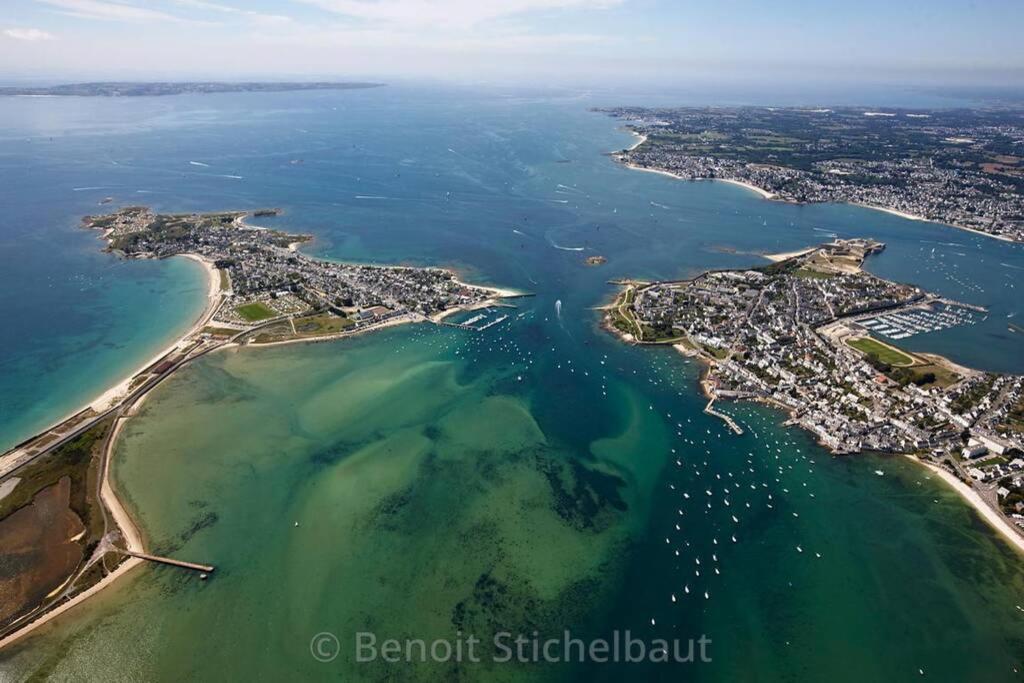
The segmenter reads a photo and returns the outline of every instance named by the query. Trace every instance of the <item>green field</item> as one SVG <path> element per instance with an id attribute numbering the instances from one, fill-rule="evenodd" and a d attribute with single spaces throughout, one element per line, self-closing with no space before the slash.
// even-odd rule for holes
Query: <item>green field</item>
<path id="1" fill-rule="evenodd" d="M 296 332 L 301 335 L 306 336 L 317 336 L 338 333 L 350 327 L 354 326 L 354 322 L 347 318 L 329 314 L 321 314 L 294 319 Z"/>
<path id="2" fill-rule="evenodd" d="M 236 307 L 235 310 L 244 320 L 251 322 L 257 322 L 275 317 L 279 314 L 261 302 L 254 302 Z"/>
<path id="3" fill-rule="evenodd" d="M 847 345 L 853 348 L 876 358 L 882 362 L 896 367 L 903 366 L 909 366 L 916 362 L 914 358 L 894 348 L 868 337 L 852 339 L 846 340 Z"/>
<path id="4" fill-rule="evenodd" d="M 829 279 L 836 276 L 833 274 L 807 268 L 799 268 L 792 273 L 796 277 L 808 279 Z"/>
<path id="5" fill-rule="evenodd" d="M 231 328 L 225 328 L 213 326 L 208 326 L 200 330 L 204 333 L 220 337 L 230 337 L 239 333 L 239 330 Z"/>

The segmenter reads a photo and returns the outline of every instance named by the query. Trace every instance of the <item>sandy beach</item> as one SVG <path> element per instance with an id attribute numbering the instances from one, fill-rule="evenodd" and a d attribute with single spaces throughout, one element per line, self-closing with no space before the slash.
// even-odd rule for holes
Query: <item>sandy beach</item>
<path id="1" fill-rule="evenodd" d="M 89 598 L 110 585 L 136 567 L 144 563 L 144 560 L 129 556 L 122 564 L 96 584 L 30 623 L 0 640 L 0 652 L 4 648 L 29 635 L 34 631 L 73 608 L 83 603 Z"/>
<path id="2" fill-rule="evenodd" d="M 85 406 L 75 411 L 53 426 L 58 425 L 70 417 L 90 407 L 98 412 L 102 412 L 127 396 L 131 381 L 135 376 L 177 348 L 186 339 L 205 326 L 220 304 L 219 275 L 211 263 L 195 255 L 184 255 L 204 266 L 208 281 L 207 302 L 201 315 L 179 339 L 158 353 L 120 382 Z M 127 549 L 138 552 L 144 552 L 144 546 L 140 532 L 118 498 L 110 479 L 110 467 L 115 445 L 124 420 L 118 419 L 108 442 L 100 493 L 101 502 L 109 511 L 120 531 Z M 122 564 L 96 584 L 35 620 L 0 640 L 0 649 L 18 640 L 67 611 L 80 604 L 109 585 L 144 561 L 134 557 L 128 557 Z"/>
<path id="3" fill-rule="evenodd" d="M 890 208 L 860 203 L 852 203 L 856 206 L 888 213 L 908 220 L 929 222 L 965 231 L 1006 242 L 1015 242 L 1015 240 L 1005 236 L 988 233 L 975 229 L 963 226 L 930 219 L 917 215 Z"/>
<path id="4" fill-rule="evenodd" d="M 931 219 L 890 208 L 855 202 L 850 202 L 851 205 L 888 213 L 908 220 L 930 222 L 990 238 L 1012 243 L 1016 241 L 1006 236 L 988 233 L 972 228 Z M 719 181 L 743 187 L 759 194 L 762 198 L 780 201 L 775 194 L 747 182 L 735 179 L 721 178 L 700 178 L 696 179 L 686 178 L 666 170 L 644 167 L 628 162 L 622 162 L 630 169 L 659 174 L 681 180 L 704 180 Z M 647 139 L 638 133 L 633 133 L 643 138 L 637 144 L 624 151 L 631 151 Z"/>
<path id="5" fill-rule="evenodd" d="M 70 412 L 44 429 L 40 429 L 37 433 L 41 434 L 62 424 L 75 415 L 89 408 L 97 412 L 102 412 L 127 395 L 132 379 L 140 373 L 180 346 L 184 340 L 205 326 L 214 313 L 219 302 L 219 274 L 212 264 L 195 255 L 184 255 L 203 266 L 207 274 L 208 282 L 207 301 L 203 311 L 193 324 L 173 342 L 158 352 L 124 377 L 117 383 L 87 403 Z"/>
<path id="6" fill-rule="evenodd" d="M 789 259 L 798 257 L 812 252 L 818 247 L 811 247 L 790 252 L 786 252 L 774 254 L 763 254 L 762 257 L 774 262 L 781 262 Z"/>
<path id="7" fill-rule="evenodd" d="M 972 488 L 941 467 L 923 461 L 912 455 L 904 455 L 909 459 L 925 467 L 934 473 L 955 490 L 974 508 L 985 521 L 1009 543 L 1019 551 L 1024 553 L 1024 537 L 1019 533 L 1000 515 L 981 499 L 979 494 Z"/>
<path id="8" fill-rule="evenodd" d="M 456 278 L 454 281 L 457 284 L 468 288 L 481 290 L 489 292 L 498 298 L 510 298 L 519 296 L 523 296 L 525 292 L 515 290 L 477 284 L 467 283 Z"/>
<path id="9" fill-rule="evenodd" d="M 766 199 L 774 199 L 776 195 L 750 183 L 734 179 L 720 178 L 710 179 L 711 180 L 716 180 L 739 186 L 755 192 Z"/>
<path id="10" fill-rule="evenodd" d="M 188 338 L 204 327 L 215 312 L 220 301 L 219 274 L 212 264 L 199 256 L 188 254 L 182 256 L 202 265 L 207 275 L 208 285 L 207 300 L 203 311 L 191 327 L 174 342 L 160 351 L 117 384 L 106 391 L 85 407 L 91 407 L 97 412 L 102 412 L 110 407 L 127 395 L 132 379 L 146 368 L 152 365 L 177 348 Z"/>
<path id="11" fill-rule="evenodd" d="M 687 178 L 666 170 L 653 168 L 644 167 L 627 162 L 624 165 L 630 169 L 663 175 L 678 180 L 697 182 L 703 181 L 718 182 L 723 182 L 745 188 L 756 193 L 765 199 L 774 199 L 775 195 L 761 188 L 746 182 L 734 179 L 718 178 Z"/>
<path id="12" fill-rule="evenodd" d="M 648 137 L 634 130 L 630 130 L 630 133 L 636 137 L 637 141 L 630 147 L 624 151 L 630 151 L 634 150 L 647 141 Z"/>

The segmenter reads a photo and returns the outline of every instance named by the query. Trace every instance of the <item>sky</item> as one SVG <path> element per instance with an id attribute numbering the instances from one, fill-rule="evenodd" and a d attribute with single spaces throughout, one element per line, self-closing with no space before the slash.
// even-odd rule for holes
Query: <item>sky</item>
<path id="1" fill-rule="evenodd" d="M 718 82 L 859 82 L 980 85 L 1024 84 L 1024 0 L 543 0 L 0 0 L 0 77 L 6 81 L 49 79 L 287 78 L 430 79 L 477 82 L 582 84 Z"/>

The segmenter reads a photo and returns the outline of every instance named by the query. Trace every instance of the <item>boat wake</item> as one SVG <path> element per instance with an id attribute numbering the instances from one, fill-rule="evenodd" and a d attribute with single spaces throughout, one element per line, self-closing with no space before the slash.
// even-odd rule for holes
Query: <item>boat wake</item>
<path id="1" fill-rule="evenodd" d="M 585 250 L 585 247 L 570 247 L 559 245 L 549 238 L 547 239 L 548 243 L 553 247 L 560 250 L 567 251 L 580 252 Z"/>

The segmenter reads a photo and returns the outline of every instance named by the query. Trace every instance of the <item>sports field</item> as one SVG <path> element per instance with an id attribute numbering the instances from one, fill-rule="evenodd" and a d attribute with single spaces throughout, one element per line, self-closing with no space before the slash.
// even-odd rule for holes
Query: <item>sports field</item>
<path id="1" fill-rule="evenodd" d="M 255 322 L 272 318 L 279 314 L 261 302 L 254 302 L 236 307 L 236 312 L 245 320 L 251 322 Z"/>

